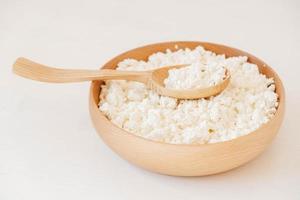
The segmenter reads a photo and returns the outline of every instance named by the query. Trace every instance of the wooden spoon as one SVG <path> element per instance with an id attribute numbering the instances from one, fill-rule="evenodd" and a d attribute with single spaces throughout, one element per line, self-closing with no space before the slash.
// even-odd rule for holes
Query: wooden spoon
<path id="1" fill-rule="evenodd" d="M 182 90 L 165 88 L 164 83 L 164 79 L 168 78 L 168 72 L 170 69 L 179 68 L 187 66 L 188 65 L 181 65 L 162 67 L 154 70 L 148 71 L 124 71 L 107 69 L 97 70 L 88 70 L 66 69 L 62 69 L 50 67 L 40 64 L 34 62 L 28 59 L 22 57 L 17 59 L 13 66 L 13 72 L 23 77 L 39 81 L 46 82 L 60 83 L 75 82 L 87 81 L 100 80 L 122 80 L 135 81 L 143 83 L 149 88 L 155 91 L 161 95 L 168 96 L 180 99 L 194 99 L 207 97 L 215 95 L 223 91 L 227 86 L 231 77 L 226 69 L 226 75 L 223 80 L 223 81 L 216 85 L 205 88 L 186 89 Z"/>

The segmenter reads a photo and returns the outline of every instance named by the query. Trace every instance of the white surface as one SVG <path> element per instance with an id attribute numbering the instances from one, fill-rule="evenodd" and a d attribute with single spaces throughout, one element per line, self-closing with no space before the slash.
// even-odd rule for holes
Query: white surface
<path id="1" fill-rule="evenodd" d="M 85 1 L 29 1 L 0 0 L 0 89 L 1 93 L 0 108 L 1 127 L 0 132 L 0 200 L 48 199 L 191 199 L 300 199 L 300 154 L 299 133 L 300 95 L 299 78 L 300 28 L 299 1 L 294 0 L 270 1 L 212 1 L 182 1 L 171 5 L 172 0 L 162 2 L 158 1 L 94 1 L 83 3 Z M 287 98 L 287 109 L 284 123 L 278 136 L 265 153 L 254 161 L 238 169 L 219 175 L 195 178 L 183 178 L 163 176 L 146 171 L 127 163 L 106 147 L 96 134 L 89 119 L 87 100 L 89 83 L 83 83 L 59 85 L 40 83 L 23 79 L 11 74 L 11 65 L 18 56 L 25 56 L 49 65 L 79 68 L 96 68 L 112 57 L 126 50 L 142 45 L 167 40 L 199 40 L 227 44 L 247 51 L 261 58 L 273 67 L 280 75 L 286 88 Z"/>

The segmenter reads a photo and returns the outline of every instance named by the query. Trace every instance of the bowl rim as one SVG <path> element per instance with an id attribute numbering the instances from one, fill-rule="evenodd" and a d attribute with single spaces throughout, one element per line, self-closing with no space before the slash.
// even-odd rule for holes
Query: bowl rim
<path id="1" fill-rule="evenodd" d="M 257 134 L 262 130 L 266 128 L 282 114 L 284 114 L 285 100 L 285 90 L 282 82 L 278 74 L 268 65 L 265 62 L 249 53 L 234 47 L 229 46 L 221 44 L 202 41 L 168 41 L 164 42 L 153 43 L 137 47 L 126 51 L 115 56 L 108 61 L 103 64 L 100 68 L 101 69 L 108 65 L 111 62 L 117 58 L 134 51 L 138 51 L 152 46 L 172 44 L 176 45 L 176 43 L 198 43 L 197 47 L 198 46 L 202 46 L 205 44 L 236 50 L 240 53 L 244 53 L 240 56 L 247 56 L 249 60 L 249 56 L 263 63 L 263 67 L 267 67 L 274 75 L 273 78 L 277 77 L 276 84 L 281 87 L 281 94 L 278 101 L 278 105 L 275 114 L 268 122 L 263 124 L 256 129 L 246 134 L 229 140 L 212 143 L 195 143 L 191 144 L 179 143 L 178 144 L 152 140 L 135 134 L 128 131 L 118 126 L 112 122 L 107 118 L 103 112 L 101 112 L 98 105 L 100 101 L 100 98 L 98 104 L 95 100 L 93 96 L 93 90 L 96 89 L 96 86 L 100 81 L 92 81 L 90 85 L 90 100 L 89 100 L 92 104 L 90 109 L 96 109 L 99 116 L 108 123 L 115 128 L 121 131 L 121 133 L 133 138 L 156 144 L 165 145 L 176 147 L 204 147 L 222 145 L 233 143 L 243 140 L 252 136 L 256 133 Z M 179 50 L 184 48 L 178 48 Z M 102 84 L 98 85 L 101 87 Z M 275 90 L 276 94 L 279 95 Z M 224 53 L 225 57 L 227 55 Z M 215 53 L 214 51 L 210 50 L 211 51 Z M 259 64 L 253 63 L 257 65 Z M 100 90 L 99 96 L 101 92 Z"/>

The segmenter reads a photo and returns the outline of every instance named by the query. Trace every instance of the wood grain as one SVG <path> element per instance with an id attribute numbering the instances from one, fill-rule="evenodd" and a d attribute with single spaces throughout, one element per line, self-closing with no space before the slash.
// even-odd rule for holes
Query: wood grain
<path id="1" fill-rule="evenodd" d="M 150 72 L 140 71 L 119 71 L 111 69 L 95 70 L 89 70 L 67 69 L 62 69 L 43 65 L 22 57 L 19 57 L 15 62 L 13 66 L 13 72 L 23 77 L 39 81 L 45 82 L 60 83 L 77 82 L 97 80 L 108 80 L 112 79 L 117 80 L 125 80 L 136 81 L 144 83 L 147 83 L 149 78 L 152 74 Z"/>
<path id="2" fill-rule="evenodd" d="M 279 96 L 279 105 L 275 116 L 267 123 L 263 125 L 255 131 L 248 134 L 229 141 L 211 144 L 188 145 L 180 144 L 169 144 L 148 140 L 130 133 L 118 127 L 109 121 L 99 109 L 98 106 L 99 101 L 100 87 L 103 83 L 102 81 L 93 81 L 90 88 L 90 94 L 89 107 L 92 120 L 97 131 L 105 143 L 119 155 L 130 162 L 141 167 L 158 173 L 177 176 L 203 176 L 227 171 L 242 165 L 250 161 L 262 153 L 271 142 L 277 133 L 281 125 L 283 119 L 285 107 L 285 94 L 283 85 L 279 77 L 272 68 L 256 57 L 237 49 L 221 45 L 203 42 L 165 42 L 146 46 L 134 49 L 124 53 L 114 58 L 103 66 L 104 69 L 113 69 L 122 60 L 126 58 L 132 58 L 145 61 L 150 54 L 168 49 L 175 50 L 175 44 L 180 48 L 194 48 L 201 44 L 205 49 L 213 51 L 219 54 L 224 54 L 227 56 L 248 56 L 250 62 L 257 64 L 261 73 L 274 78 L 276 87 L 276 92 Z"/>
<path id="3" fill-rule="evenodd" d="M 216 85 L 210 87 L 204 88 L 199 88 L 184 90 L 172 89 L 164 87 L 164 79 L 168 77 L 168 71 L 171 69 L 185 67 L 186 65 L 167 66 L 163 67 L 150 71 L 123 71 L 111 69 L 93 70 L 64 69 L 62 69 L 43 65 L 35 62 L 25 58 L 20 57 L 16 60 L 13 66 L 13 71 L 20 76 L 31 79 L 44 82 L 60 83 L 77 82 L 99 80 L 122 80 L 135 81 L 143 83 L 149 88 L 155 91 L 161 95 L 168 96 L 180 99 L 193 99 L 205 97 L 209 97 L 217 94 L 223 91 L 227 86 L 231 76 L 227 75 L 225 79 Z"/>

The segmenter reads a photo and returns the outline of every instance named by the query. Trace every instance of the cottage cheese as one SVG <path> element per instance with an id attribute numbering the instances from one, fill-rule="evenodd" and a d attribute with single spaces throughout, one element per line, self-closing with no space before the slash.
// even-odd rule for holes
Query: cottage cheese
<path id="1" fill-rule="evenodd" d="M 216 85 L 223 81 L 225 74 L 226 70 L 225 67 L 216 62 L 211 62 L 207 64 L 203 64 L 203 63 L 199 61 L 187 66 L 182 68 L 176 69 L 172 69 L 168 71 L 168 76 L 164 81 L 165 86 L 166 88 L 177 89 L 184 89 L 201 88 L 205 88 Z"/>
<path id="2" fill-rule="evenodd" d="M 147 61 L 140 61 L 132 59 L 126 59 L 118 64 L 117 70 L 136 70 L 140 71 L 153 69 L 162 66 L 190 63 L 194 66 L 201 66 L 208 70 L 212 67 L 228 69 L 231 75 L 231 79 L 229 85 L 223 92 L 216 96 L 208 99 L 188 100 L 180 100 L 160 95 L 146 88 L 144 84 L 130 81 L 122 81 L 116 80 L 106 81 L 106 84 L 102 86 L 102 90 L 100 96 L 99 108 L 107 117 L 113 123 L 133 134 L 152 140 L 176 144 L 213 143 L 230 140 L 240 136 L 248 134 L 267 122 L 274 116 L 278 103 L 278 97 L 275 91 L 275 87 L 273 78 L 268 78 L 264 75 L 259 73 L 258 68 L 255 64 L 247 63 L 247 57 L 233 57 L 227 58 L 223 55 L 217 55 L 213 52 L 207 51 L 199 45 L 196 49 L 180 49 L 173 52 L 169 50 L 165 52 L 158 52 L 150 56 Z M 185 87 L 196 86 L 196 81 L 191 84 L 178 84 Z M 167 81 L 167 85 L 169 84 L 173 87 L 172 82 Z"/>

